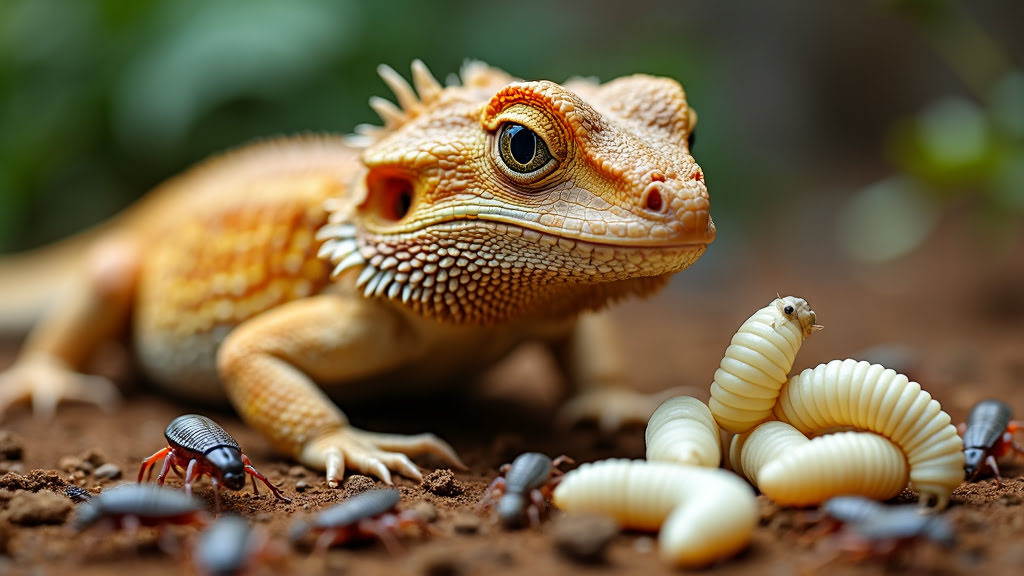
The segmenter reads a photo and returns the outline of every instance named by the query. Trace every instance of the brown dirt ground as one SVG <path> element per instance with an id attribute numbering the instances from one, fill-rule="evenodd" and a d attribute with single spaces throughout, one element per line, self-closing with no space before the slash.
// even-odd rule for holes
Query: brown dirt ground
<path id="1" fill-rule="evenodd" d="M 630 302 L 616 308 L 639 389 L 654 390 L 680 385 L 705 400 L 711 377 L 735 328 L 778 291 L 805 296 L 827 328 L 805 344 L 795 370 L 882 344 L 901 354 L 887 362 L 921 382 L 958 422 L 963 420 L 972 403 L 989 396 L 1002 398 L 1024 415 L 1024 244 L 1020 235 L 995 249 L 954 223 L 946 227 L 926 250 L 886 267 L 860 268 L 811 257 L 789 258 L 786 250 L 773 250 L 770 257 L 735 253 L 729 258 L 748 263 L 691 284 L 684 272 L 667 292 L 645 302 Z M 356 424 L 370 429 L 403 432 L 433 431 L 452 442 L 471 468 L 454 474 L 454 483 L 432 493 L 413 481 L 397 479 L 404 508 L 430 503 L 438 512 L 430 534 L 411 534 L 403 540 L 404 552 L 392 556 L 380 543 L 334 549 L 321 558 L 285 548 L 264 564 L 268 573 L 422 574 L 661 573 L 672 572 L 657 561 L 652 536 L 625 532 L 613 539 L 602 564 L 579 564 L 558 553 L 550 535 L 560 513 L 552 513 L 540 527 L 511 532 L 497 526 L 475 505 L 500 465 L 526 449 L 570 455 L 580 462 L 609 457 L 643 457 L 643 430 L 635 427 L 607 437 L 587 426 L 564 433 L 549 425 L 562 394 L 551 362 L 539 349 L 527 347 L 482 380 L 479 394 L 419 403 L 395 398 L 373 405 L 345 407 Z M 153 533 L 143 529 L 135 543 L 122 536 L 74 535 L 61 522 L 70 508 L 62 498 L 27 496 L 18 489 L 44 494 L 69 483 L 93 490 L 116 483 L 73 468 L 112 462 L 121 469 L 124 479 L 134 479 L 140 460 L 160 448 L 166 422 L 196 408 L 146 392 L 134 376 L 121 376 L 130 384 L 125 404 L 112 416 L 87 406 L 63 405 L 53 422 L 36 421 L 23 407 L 10 412 L 1 427 L 14 436 L 0 436 L 0 470 L 20 470 L 29 477 L 0 476 L 0 572 L 43 574 L 189 574 L 187 551 L 170 557 L 157 548 Z M 709 569 L 707 573 L 872 574 L 880 572 L 1010 574 L 1024 566 L 1024 459 L 1006 458 L 1001 464 L 1005 482 L 998 488 L 991 479 L 960 487 L 947 514 L 958 531 L 959 543 L 948 550 L 929 543 L 910 544 L 887 558 L 857 558 L 837 552 L 835 537 L 817 532 L 814 512 L 779 508 L 761 497 L 762 521 L 746 551 Z M 230 413 L 208 412 L 234 434 L 258 468 L 294 500 L 282 505 L 265 492 L 225 493 L 225 508 L 244 515 L 282 542 L 293 520 L 365 488 L 369 479 L 355 476 L 334 491 L 318 475 L 280 458 Z M 0 367 L 10 363 L 16 347 L 0 345 Z M 194 529 L 175 529 L 185 549 Z M 203 480 L 196 494 L 210 501 L 210 485 Z M 24 525 L 33 518 L 57 524 Z M 297 493 L 298 482 L 310 487 Z"/>

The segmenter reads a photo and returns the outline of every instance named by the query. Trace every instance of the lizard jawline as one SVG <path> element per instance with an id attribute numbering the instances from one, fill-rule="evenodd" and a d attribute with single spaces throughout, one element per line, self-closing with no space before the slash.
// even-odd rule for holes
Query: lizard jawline
<path id="1" fill-rule="evenodd" d="M 456 322 L 496 322 L 529 313 L 572 313 L 600 306 L 623 295 L 649 292 L 664 282 L 654 280 L 686 268 L 704 252 L 706 245 L 690 244 L 666 247 L 602 245 L 582 240 L 562 238 L 513 225 L 475 220 L 458 222 L 393 237 L 376 236 L 347 223 L 327 224 L 317 236 L 323 243 L 318 255 L 334 264 L 332 279 L 353 268 L 363 268 L 354 284 L 368 298 L 385 298 L 402 303 L 422 314 Z"/>

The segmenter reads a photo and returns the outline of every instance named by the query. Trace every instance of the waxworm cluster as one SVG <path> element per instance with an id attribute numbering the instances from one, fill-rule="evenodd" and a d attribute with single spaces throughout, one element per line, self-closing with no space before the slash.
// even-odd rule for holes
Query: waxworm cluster
<path id="1" fill-rule="evenodd" d="M 835 496 L 854 494 L 878 500 L 886 500 L 899 494 L 908 482 L 908 463 L 901 450 L 891 441 L 874 433 L 850 431 L 828 434 L 811 439 L 789 424 L 770 420 L 751 431 L 734 437 L 730 449 L 730 459 L 733 470 L 747 478 L 767 496 L 781 505 L 803 506 L 821 503 Z"/>
<path id="2" fill-rule="evenodd" d="M 782 389 L 773 413 L 780 421 L 787 422 L 805 434 L 817 434 L 837 427 L 850 426 L 880 434 L 895 443 L 904 454 L 910 467 L 909 478 L 912 486 L 919 492 L 922 503 L 932 501 L 940 509 L 947 505 L 951 492 L 964 480 L 964 461 L 963 444 L 949 416 L 934 399 L 915 382 L 910 381 L 906 376 L 877 364 L 848 359 L 832 361 L 804 371 L 792 377 Z"/>
<path id="3" fill-rule="evenodd" d="M 567 473 L 554 492 L 554 504 L 562 510 L 598 513 L 615 518 L 625 529 L 659 530 L 659 553 L 666 562 L 679 567 L 701 567 L 733 554 L 745 547 L 759 518 L 756 501 L 751 488 L 734 474 L 718 469 L 639 460 L 611 459 L 583 465 Z"/>
<path id="4" fill-rule="evenodd" d="M 710 409 L 720 427 L 732 433 L 742 433 L 771 418 L 772 410 L 782 386 L 785 382 L 804 339 L 821 327 L 815 324 L 816 316 L 804 299 L 789 296 L 777 298 L 745 321 L 733 337 L 715 374 L 711 389 Z"/>
<path id="5" fill-rule="evenodd" d="M 821 327 L 815 324 L 816 316 L 804 299 L 781 296 L 746 320 L 731 341 L 711 386 L 710 411 L 721 429 L 740 434 L 733 442 L 729 459 L 732 466 L 768 496 L 786 505 L 813 505 L 842 492 L 886 500 L 910 483 L 920 494 L 922 503 L 933 502 L 937 508 L 945 508 L 952 490 L 963 480 L 964 457 L 960 438 L 940 405 L 916 383 L 884 366 L 851 360 L 837 360 L 789 377 L 789 373 L 803 339 Z M 688 403 L 686 410 L 659 409 L 648 428 L 648 454 L 673 459 L 696 458 L 695 445 L 710 450 L 698 410 Z M 851 433 L 827 434 L 842 428 L 857 429 Z"/>

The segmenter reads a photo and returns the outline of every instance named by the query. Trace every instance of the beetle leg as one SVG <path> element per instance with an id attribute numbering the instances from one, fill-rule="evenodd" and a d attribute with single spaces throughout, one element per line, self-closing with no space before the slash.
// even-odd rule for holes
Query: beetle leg
<path id="1" fill-rule="evenodd" d="M 221 486 L 216 477 L 212 475 L 210 477 L 211 483 L 214 488 L 214 492 L 215 514 L 219 515 L 221 508 L 221 502 L 220 498 Z"/>
<path id="2" fill-rule="evenodd" d="M 554 459 L 552 462 L 553 473 L 557 472 L 559 474 L 564 473 L 560 470 L 557 469 L 562 463 L 575 464 L 574 459 L 564 454 L 562 454 Z"/>
<path id="3" fill-rule="evenodd" d="M 151 478 L 152 469 L 156 462 L 161 459 L 165 460 L 170 450 L 169 446 L 158 451 L 149 457 L 143 460 L 138 477 L 138 483 L 142 483 L 144 474 L 148 472 Z"/>
<path id="4" fill-rule="evenodd" d="M 547 505 L 543 494 L 538 488 L 530 491 L 531 504 L 527 506 L 526 510 L 529 518 L 531 527 L 535 528 L 540 525 L 540 511 Z"/>
<path id="5" fill-rule="evenodd" d="M 329 528 L 322 531 L 316 540 L 314 547 L 314 554 L 325 554 L 328 549 L 334 544 L 339 543 L 339 533 L 334 529 Z"/>
<path id="6" fill-rule="evenodd" d="M 163 465 L 159 474 L 156 481 L 158 485 L 163 486 L 165 482 L 168 470 L 172 467 L 172 461 L 175 455 L 173 451 L 169 449 L 167 454 L 164 459 Z"/>
<path id="7" fill-rule="evenodd" d="M 358 526 L 358 531 L 371 535 L 380 540 L 391 555 L 398 555 L 404 550 L 394 533 L 398 525 L 397 520 L 394 515 L 389 514 L 378 518 L 370 518 L 359 521 Z"/>
<path id="8" fill-rule="evenodd" d="M 493 505 L 497 498 L 504 494 L 506 486 L 504 476 L 498 476 L 490 484 L 485 491 L 484 495 L 478 503 L 478 507 L 482 508 L 488 506 Z"/>
<path id="9" fill-rule="evenodd" d="M 248 457 L 243 454 L 242 459 L 246 473 L 250 475 L 252 481 L 254 493 L 258 493 L 258 492 L 255 480 L 258 479 L 265 484 L 268 488 L 274 494 L 276 498 L 287 503 L 291 503 L 291 499 L 283 495 L 278 488 L 271 483 L 267 478 L 253 467 Z"/>
<path id="10" fill-rule="evenodd" d="M 986 457 L 985 462 L 991 469 L 993 473 L 997 488 L 1001 488 L 1001 477 L 995 457 L 990 454 Z"/>
<path id="11" fill-rule="evenodd" d="M 192 495 L 192 483 L 194 478 L 198 475 L 198 471 L 196 470 L 197 464 L 197 459 L 191 459 L 186 470 L 184 482 L 185 493 L 190 496 Z"/>

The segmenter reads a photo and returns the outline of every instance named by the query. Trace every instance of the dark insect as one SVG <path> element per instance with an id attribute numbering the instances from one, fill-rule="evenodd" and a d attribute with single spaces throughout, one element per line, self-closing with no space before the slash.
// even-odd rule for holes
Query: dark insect
<path id="1" fill-rule="evenodd" d="M 177 491 L 156 486 L 124 484 L 104 492 L 79 505 L 71 526 L 77 532 L 93 526 L 104 526 L 107 530 L 122 529 L 133 532 L 141 526 L 188 525 L 201 525 L 206 523 L 201 502 L 190 496 Z"/>
<path id="2" fill-rule="evenodd" d="M 426 529 L 425 521 L 416 512 L 409 510 L 399 512 L 396 508 L 401 496 L 396 489 L 380 489 L 363 492 L 318 513 L 311 522 L 299 521 L 292 526 L 290 536 L 293 543 L 301 540 L 311 533 L 316 535 L 315 552 L 322 552 L 332 546 L 349 542 L 376 538 L 383 542 L 391 554 L 401 551 L 396 535 L 408 527 L 413 525 Z"/>
<path id="3" fill-rule="evenodd" d="M 497 501 L 497 515 L 503 525 L 509 528 L 522 527 L 527 516 L 532 527 L 540 524 L 540 512 L 546 507 L 546 501 L 560 481 L 563 473 L 557 467 L 563 463 L 573 463 L 573 460 L 563 455 L 553 460 L 545 454 L 534 452 L 520 454 L 512 463 L 503 465 L 500 470 L 502 476 L 497 477 L 488 487 L 485 495 L 479 504 L 487 506 Z"/>
<path id="4" fill-rule="evenodd" d="M 177 475 L 184 477 L 185 494 L 191 495 L 192 482 L 201 475 L 209 475 L 214 486 L 215 510 L 220 511 L 220 485 L 236 491 L 244 487 L 246 474 L 251 475 L 254 494 L 258 492 L 256 478 L 264 483 L 278 499 L 286 503 L 291 501 L 263 475 L 254 468 L 249 459 L 241 450 L 238 444 L 223 428 L 207 417 L 193 414 L 188 414 L 174 418 L 164 432 L 169 445 L 143 461 L 138 478 L 140 483 L 158 460 L 163 459 L 164 463 L 157 479 L 158 485 L 163 485 L 169 470 L 173 469 Z"/>
<path id="5" fill-rule="evenodd" d="M 866 498 L 855 496 L 843 496 L 830 499 L 823 504 L 822 509 L 827 515 L 843 525 L 836 542 L 840 550 L 862 557 L 891 556 L 904 547 L 920 539 L 927 539 L 947 548 L 955 543 L 955 533 L 948 519 L 944 515 L 922 513 L 921 507 L 912 504 L 887 506 Z"/>
<path id="6" fill-rule="evenodd" d="M 245 519 L 234 515 L 225 515 L 202 532 L 194 548 L 193 560 L 197 573 L 206 576 L 232 576 L 249 573 L 250 569 L 259 565 L 260 560 L 269 555 L 270 543 L 266 531 L 251 527 Z"/>
<path id="7" fill-rule="evenodd" d="M 977 403 L 970 412 L 967 422 L 959 427 L 964 444 L 965 462 L 965 473 L 967 481 L 974 480 L 986 466 L 992 470 L 997 486 L 1001 485 L 1001 478 L 996 460 L 1011 450 L 1024 455 L 1024 450 L 1013 441 L 1013 434 L 1021 428 L 1021 424 L 1012 421 L 1012 412 L 1009 406 L 999 400 L 989 399 Z"/>

